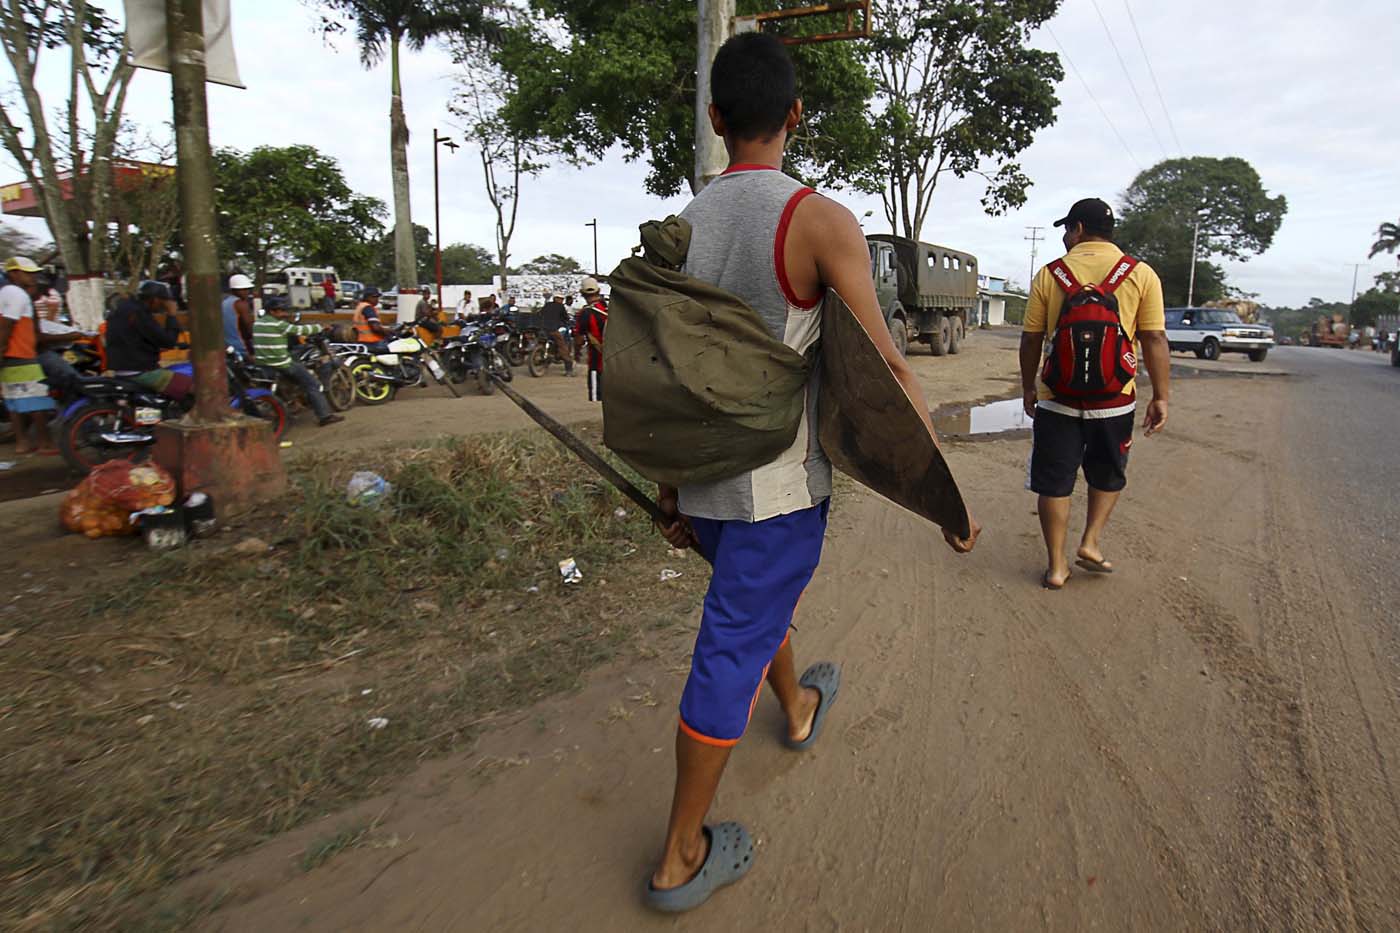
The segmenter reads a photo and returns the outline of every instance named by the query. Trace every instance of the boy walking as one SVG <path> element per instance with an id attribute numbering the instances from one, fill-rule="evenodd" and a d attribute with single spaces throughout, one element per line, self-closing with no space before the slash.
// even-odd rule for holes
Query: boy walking
<path id="1" fill-rule="evenodd" d="M 1059 591 L 1072 575 L 1066 551 L 1071 495 L 1081 467 L 1089 488 L 1086 526 L 1075 558 L 1078 566 L 1093 573 L 1112 573 L 1115 565 L 1104 556 L 1100 538 L 1126 481 L 1127 462 L 1133 438 L 1137 359 L 1132 342 L 1140 341 L 1154 392 L 1143 424 L 1149 437 L 1166 425 L 1170 390 L 1170 362 L 1160 278 L 1149 266 L 1127 256 L 1110 241 L 1116 223 L 1111 207 L 1099 198 L 1080 199 L 1054 226 L 1063 227 L 1066 256 L 1040 269 L 1031 286 L 1019 351 L 1025 412 L 1034 419 L 1029 488 L 1039 495 L 1038 510 L 1049 561 L 1041 586 Z M 1092 379 L 1071 376 L 1075 373 L 1091 373 Z"/>
<path id="2" fill-rule="evenodd" d="M 740 879 L 752 865 L 754 847 L 746 830 L 737 823 L 704 824 L 731 750 L 743 735 L 763 682 L 769 683 L 787 718 L 785 744 L 801 752 L 816 742 L 840 687 L 840 667 L 829 660 L 812 665 L 798 679 L 789 629 L 797 602 L 820 561 L 832 480 L 831 465 L 818 442 L 815 418 L 818 371 L 806 387 L 806 412 L 795 443 L 772 462 L 730 479 L 676 489 L 661 487 L 658 504 L 670 519 L 660 530 L 673 547 L 697 546 L 714 566 L 680 712 L 676 744 L 677 779 L 663 854 L 644 891 L 648 905 L 670 913 L 698 907 L 719 887 Z M 802 119 L 793 66 L 783 45 L 771 35 L 752 33 L 731 38 L 719 51 L 712 68 L 711 128 L 725 139 L 731 165 L 681 212 L 693 229 L 684 272 L 739 296 L 758 313 L 772 336 L 803 354 L 821 339 L 821 301 L 827 288 L 835 288 L 848 303 L 927 422 L 928 406 L 919 385 L 891 339 L 874 292 L 865 237 L 852 213 L 780 171 L 787 136 Z M 971 541 L 949 541 L 959 551 L 971 550 Z"/>

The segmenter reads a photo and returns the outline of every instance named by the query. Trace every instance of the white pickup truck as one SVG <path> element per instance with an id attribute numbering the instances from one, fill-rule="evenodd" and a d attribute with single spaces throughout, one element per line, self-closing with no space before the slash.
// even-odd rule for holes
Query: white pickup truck
<path id="1" fill-rule="evenodd" d="M 1166 330 L 1171 351 L 1192 351 L 1200 359 L 1215 360 L 1224 352 L 1245 353 L 1252 362 L 1262 362 L 1275 344 L 1273 329 L 1267 325 L 1244 323 L 1233 310 L 1213 308 L 1174 308 L 1166 310 Z"/>

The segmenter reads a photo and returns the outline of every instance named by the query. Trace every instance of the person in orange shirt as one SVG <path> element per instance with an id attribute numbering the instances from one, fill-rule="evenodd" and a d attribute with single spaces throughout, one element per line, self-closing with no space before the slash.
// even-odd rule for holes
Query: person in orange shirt
<path id="1" fill-rule="evenodd" d="M 9 282 L 0 289 L 0 346 L 3 350 L 3 358 L 0 362 L 0 388 L 14 431 L 17 454 L 39 453 L 45 455 L 57 455 L 48 432 L 49 415 L 56 408 L 37 358 L 39 344 L 48 340 L 39 333 L 37 314 L 29 292 L 36 287 L 36 274 L 41 270 L 31 259 L 12 256 L 4 262 L 4 270 Z M 31 427 L 35 436 L 32 444 L 29 436 Z"/>

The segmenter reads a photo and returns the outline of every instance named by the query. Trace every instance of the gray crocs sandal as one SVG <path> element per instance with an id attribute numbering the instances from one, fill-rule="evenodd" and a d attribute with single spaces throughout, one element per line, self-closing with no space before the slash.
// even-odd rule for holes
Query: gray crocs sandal
<path id="1" fill-rule="evenodd" d="M 825 717 L 836 699 L 839 691 L 841 672 L 839 667 L 831 662 L 822 661 L 812 665 L 804 672 L 799 681 L 800 686 L 816 689 L 819 693 L 820 697 L 809 734 L 806 739 L 795 743 L 785 733 L 783 743 L 790 749 L 801 751 L 810 747 L 819 736 Z"/>
<path id="2" fill-rule="evenodd" d="M 754 851 L 752 840 L 743 826 L 736 822 L 726 822 L 703 828 L 710 842 L 709 852 L 700 870 L 691 880 L 676 888 L 656 890 L 647 879 L 644 898 L 646 905 L 661 912 L 676 913 L 687 911 L 699 906 L 720 888 L 741 879 L 752 867 Z"/>

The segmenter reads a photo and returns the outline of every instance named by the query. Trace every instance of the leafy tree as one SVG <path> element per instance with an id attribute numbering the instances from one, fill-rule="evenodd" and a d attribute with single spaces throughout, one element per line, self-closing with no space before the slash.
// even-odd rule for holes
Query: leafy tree
<path id="1" fill-rule="evenodd" d="M 1383 315 L 1393 315 L 1399 310 L 1396 296 L 1373 287 L 1362 294 L 1357 295 L 1350 309 L 1349 318 L 1353 326 L 1362 327 L 1375 325 L 1378 318 Z"/>
<path id="2" fill-rule="evenodd" d="M 1057 54 L 1028 47 L 1031 32 L 1054 16 L 1063 0 L 877 0 L 871 11 L 877 28 L 869 65 L 877 87 L 877 108 L 872 118 L 877 147 L 875 158 L 865 163 L 857 177 L 860 189 L 880 194 L 891 229 L 918 239 L 940 180 L 947 173 L 959 178 L 974 175 L 986 180 L 983 207 L 992 216 L 1024 204 L 1031 182 L 1014 159 L 1034 141 L 1036 132 L 1055 123 L 1055 85 L 1064 75 Z"/>
<path id="3" fill-rule="evenodd" d="M 61 259 L 70 276 L 104 271 L 108 264 L 108 237 L 88 231 L 105 231 L 111 217 L 113 185 L 113 154 L 125 101 L 134 70 L 125 53 L 124 32 L 100 5 L 83 0 L 10 0 L 0 5 L 0 41 L 24 107 L 0 106 L 0 143 L 23 171 L 26 180 L 39 195 L 42 211 Z M 35 83 L 41 56 L 66 46 L 68 50 L 68 95 L 56 135 Z M 101 319 L 103 300 L 101 279 L 74 280 L 68 301 L 79 324 L 94 327 Z M 72 172 L 69 198 L 59 177 L 62 172 Z M 84 138 L 81 116 L 88 113 L 90 135 Z"/>
<path id="4" fill-rule="evenodd" d="M 215 151 L 216 198 L 221 246 L 226 259 L 246 262 L 260 287 L 267 271 L 287 264 L 333 265 L 342 270 L 367 263 L 372 245 L 383 231 L 384 204 L 377 199 L 353 194 L 335 160 L 306 145 L 284 147 L 261 146 L 246 154 L 226 148 Z"/>
<path id="5" fill-rule="evenodd" d="M 407 149 L 409 134 L 402 98 L 400 56 L 401 46 L 420 51 L 427 43 L 457 33 L 480 34 L 492 31 L 486 12 L 487 0 L 320 0 L 326 34 L 351 31 L 359 45 L 361 60 L 365 67 L 374 67 L 388 54 L 390 62 L 390 152 L 392 169 L 395 229 L 401 232 L 395 243 L 395 281 L 405 286 L 414 284 L 418 263 L 413 241 Z"/>
<path id="6" fill-rule="evenodd" d="M 1139 174 L 1123 196 L 1115 240 L 1124 250 L 1150 263 L 1161 276 L 1167 305 L 1186 304 L 1192 257 L 1192 241 L 1197 221 L 1200 225 L 1196 256 L 1196 301 L 1222 297 L 1227 287 L 1222 268 L 1208 260 L 1215 256 L 1244 261 L 1269 249 L 1288 207 L 1285 196 L 1269 197 L 1256 170 L 1242 158 L 1195 157 L 1165 160 Z"/>
<path id="7" fill-rule="evenodd" d="M 443 279 L 445 283 L 460 284 L 484 283 L 491 282 L 496 272 L 496 260 L 488 249 L 472 244 L 455 243 L 442 248 Z"/>
<path id="8" fill-rule="evenodd" d="M 571 257 L 555 253 L 539 256 L 524 265 L 518 270 L 519 274 L 530 275 L 553 275 L 584 274 L 586 270 L 578 261 Z"/>
<path id="9" fill-rule="evenodd" d="M 1394 253 L 1400 246 L 1400 224 L 1384 222 L 1379 225 L 1377 232 L 1377 239 L 1373 244 L 1367 258 L 1371 258 L 1382 252 Z"/>
<path id="10" fill-rule="evenodd" d="M 412 230 L 412 238 L 417 259 L 417 266 L 411 280 L 405 283 L 399 281 L 396 269 L 396 234 L 392 228 L 368 244 L 366 254 L 362 262 L 347 266 L 354 274 L 345 273 L 345 277 L 387 289 L 397 283 L 406 289 L 435 281 L 435 272 L 433 266 L 434 248 L 431 231 L 422 225 L 414 224 Z M 444 280 L 447 281 L 446 269 L 447 259 L 445 251 L 444 258 Z"/>
<path id="11" fill-rule="evenodd" d="M 503 61 L 518 83 L 500 115 L 523 139 L 548 138 L 566 155 L 582 160 L 597 160 L 616 144 L 629 160 L 646 159 L 649 169 L 645 189 L 659 196 L 676 195 L 689 181 L 693 166 L 697 20 L 695 0 L 656 0 L 644 4 L 629 0 L 530 0 L 531 11 L 548 22 L 549 29 L 515 33 L 502 44 Z M 792 52 L 807 115 L 789 147 L 788 168 L 817 184 L 839 187 L 874 156 L 874 141 L 866 114 L 873 85 L 863 65 L 866 52 L 861 43 L 843 42 L 794 47 Z M 810 0 L 737 0 L 739 13 L 807 4 Z M 799 28 L 819 29 L 815 23 Z"/>

